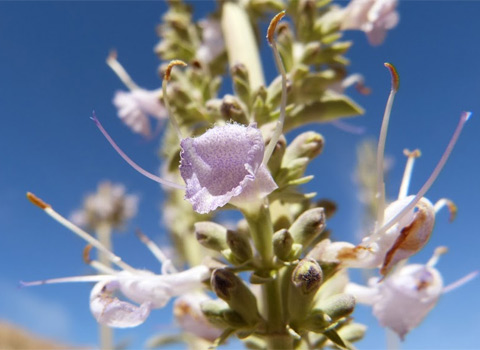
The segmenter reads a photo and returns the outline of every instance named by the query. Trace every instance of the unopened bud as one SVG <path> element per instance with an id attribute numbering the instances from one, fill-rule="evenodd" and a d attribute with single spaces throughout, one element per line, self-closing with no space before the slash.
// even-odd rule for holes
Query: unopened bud
<path id="1" fill-rule="evenodd" d="M 346 317 L 352 313 L 355 307 L 356 302 L 354 297 L 349 294 L 345 294 L 337 294 L 319 302 L 316 306 L 317 307 L 331 317 L 333 323 L 340 319 Z"/>
<path id="2" fill-rule="evenodd" d="M 233 120 L 237 122 L 246 123 L 248 122 L 248 118 L 240 100 L 236 97 L 231 95 L 225 95 L 223 99 L 220 107 L 220 111 L 222 116 L 225 120 Z"/>
<path id="3" fill-rule="evenodd" d="M 222 328 L 243 328 L 246 324 L 242 317 L 236 312 L 229 307 L 227 303 L 222 300 L 209 300 L 205 301 L 201 304 L 201 308 L 202 312 L 209 322 L 213 325 Z"/>
<path id="4" fill-rule="evenodd" d="M 234 231 L 228 230 L 226 236 L 227 240 L 227 244 L 230 249 L 236 263 L 240 264 L 246 262 L 252 258 L 253 254 L 249 239 L 246 235 Z"/>
<path id="5" fill-rule="evenodd" d="M 252 325 L 256 324 L 260 318 L 255 297 L 248 287 L 243 282 L 241 279 L 228 269 L 217 269 L 213 271 L 211 278 L 211 284 L 213 289 L 217 296 L 226 301 L 231 308 L 239 314 L 245 320 L 247 324 Z"/>
<path id="6" fill-rule="evenodd" d="M 212 222 L 198 222 L 194 224 L 195 234 L 197 239 L 200 244 L 206 248 L 214 250 L 219 252 L 223 250 L 228 248 L 227 241 L 227 229 L 219 224 Z"/>
<path id="7" fill-rule="evenodd" d="M 357 323 L 353 323 L 345 325 L 337 332 L 342 339 L 352 343 L 360 340 L 363 339 L 366 332 L 367 327 L 365 325 Z"/>
<path id="8" fill-rule="evenodd" d="M 297 265 L 292 274 L 289 296 L 289 304 L 290 316 L 293 323 L 304 319 L 311 309 L 314 298 L 322 283 L 323 277 L 322 270 L 319 264 L 312 259 L 303 259 Z"/>
<path id="9" fill-rule="evenodd" d="M 324 144 L 324 140 L 323 136 L 315 132 L 311 131 L 308 131 L 301 134 L 294 139 L 287 148 L 284 156 L 283 163 L 283 167 L 289 167 L 288 165 L 292 160 L 305 157 L 310 160 L 316 157 L 322 152 Z"/>
<path id="10" fill-rule="evenodd" d="M 335 213 L 337 211 L 337 207 L 336 203 L 328 199 L 320 199 L 316 204 L 315 206 L 317 207 L 321 207 L 324 209 L 326 218 L 328 219 L 332 217 Z"/>
<path id="11" fill-rule="evenodd" d="M 249 82 L 248 70 L 244 64 L 239 63 L 235 65 L 231 68 L 231 75 L 233 82 L 233 87 L 236 94 L 248 107 L 250 107 L 251 99 L 250 80 Z"/>
<path id="12" fill-rule="evenodd" d="M 326 225 L 325 213 L 323 208 L 314 208 L 308 210 L 299 216 L 291 226 L 289 230 L 295 242 L 300 244 L 304 247 L 308 246 L 321 232 L 325 229 Z"/>
<path id="13" fill-rule="evenodd" d="M 280 229 L 282 230 L 276 232 L 273 237 L 273 246 L 275 255 L 281 260 L 285 261 L 289 260 L 289 257 L 292 251 L 292 246 L 294 242 L 293 238 L 289 232 L 285 229 Z"/>
<path id="14" fill-rule="evenodd" d="M 300 327 L 304 329 L 319 333 L 326 329 L 332 324 L 332 320 L 330 316 L 321 310 L 315 309 L 315 310 L 308 312 L 306 317 L 304 321 L 302 322 Z"/>

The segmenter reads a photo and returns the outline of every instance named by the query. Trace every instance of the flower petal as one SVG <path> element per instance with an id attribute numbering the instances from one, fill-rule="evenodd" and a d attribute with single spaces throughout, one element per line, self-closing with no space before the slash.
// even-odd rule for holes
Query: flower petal
<path id="1" fill-rule="evenodd" d="M 135 327 L 143 323 L 149 315 L 151 310 L 151 302 L 146 302 L 139 306 L 137 306 L 127 302 L 121 301 L 117 298 L 112 296 L 112 292 L 118 288 L 118 283 L 115 281 L 103 281 L 96 284 L 93 289 L 90 296 L 90 309 L 96 320 L 100 323 L 110 327 L 123 328 Z"/>
<path id="2" fill-rule="evenodd" d="M 186 184 L 186 199 L 192 203 L 194 210 L 200 213 L 207 213 L 226 204 L 233 198 L 243 193 L 249 184 L 255 180 L 259 169 L 259 182 L 246 192 L 246 197 L 250 198 L 253 193 L 270 193 L 275 185 L 265 168 L 261 167 L 264 149 L 264 142 L 260 131 L 253 124 L 247 127 L 239 124 L 227 124 L 223 126 L 216 126 L 197 138 L 187 138 L 181 141 L 181 158 L 180 173 Z"/>

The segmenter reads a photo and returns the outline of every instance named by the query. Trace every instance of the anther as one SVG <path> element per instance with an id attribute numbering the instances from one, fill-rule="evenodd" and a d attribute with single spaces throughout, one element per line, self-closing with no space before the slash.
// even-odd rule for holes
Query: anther
<path id="1" fill-rule="evenodd" d="M 84 249 L 82 254 L 83 260 L 87 265 L 90 265 L 92 261 L 92 259 L 90 257 L 90 251 L 92 250 L 93 246 L 94 245 L 88 244 Z"/>
<path id="2" fill-rule="evenodd" d="M 37 196 L 30 192 L 27 192 L 26 196 L 33 204 L 44 210 L 51 207 L 50 205 L 46 203 L 41 199 L 37 197 Z"/>
<path id="3" fill-rule="evenodd" d="M 171 80 L 170 79 L 171 71 L 172 70 L 174 66 L 186 66 L 188 65 L 184 62 L 180 60 L 172 60 L 168 65 L 165 71 L 164 79 L 167 81 Z"/>
<path id="4" fill-rule="evenodd" d="M 267 35 L 266 37 L 270 45 L 273 45 L 274 38 L 274 34 L 278 23 L 285 15 L 286 11 L 284 9 L 283 11 L 277 14 L 271 21 L 268 27 L 267 31 Z"/>
<path id="5" fill-rule="evenodd" d="M 393 64 L 389 63 L 384 63 L 384 66 L 390 71 L 392 79 L 392 91 L 393 89 L 396 93 L 397 92 L 399 88 L 400 80 L 399 75 L 396 69 Z"/>

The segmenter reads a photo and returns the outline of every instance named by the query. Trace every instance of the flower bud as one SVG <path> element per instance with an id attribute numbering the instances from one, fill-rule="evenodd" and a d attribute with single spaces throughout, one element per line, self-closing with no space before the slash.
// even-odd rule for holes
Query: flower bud
<path id="1" fill-rule="evenodd" d="M 288 261 L 291 251 L 292 253 L 293 238 L 289 232 L 285 229 L 281 229 L 274 234 L 273 239 L 273 246 L 275 255 L 280 259 L 284 261 Z"/>
<path id="2" fill-rule="evenodd" d="M 221 115 L 223 119 L 228 120 L 232 120 L 244 124 L 248 124 L 248 120 L 246 112 L 242 103 L 237 97 L 230 95 L 225 95 L 222 101 L 220 108 Z"/>
<path id="3" fill-rule="evenodd" d="M 211 278 L 211 284 L 213 289 L 217 296 L 226 301 L 231 308 L 235 311 L 250 325 L 255 325 L 260 319 L 255 296 L 239 277 L 237 277 L 234 273 L 227 269 L 217 269 L 213 271 Z"/>
<path id="4" fill-rule="evenodd" d="M 367 327 L 365 325 L 357 323 L 352 323 L 344 326 L 339 329 L 338 332 L 339 335 L 342 339 L 352 343 L 361 340 L 364 336 L 366 332 Z"/>
<path id="5" fill-rule="evenodd" d="M 307 158 L 310 160 L 316 157 L 322 152 L 324 144 L 324 140 L 323 136 L 315 132 L 311 131 L 308 131 L 301 134 L 294 139 L 287 148 L 283 160 L 282 165 L 287 168 L 289 167 L 289 163 L 295 159 L 302 158 Z"/>
<path id="6" fill-rule="evenodd" d="M 312 302 L 316 294 L 322 283 L 323 277 L 321 268 L 317 262 L 312 259 L 303 259 L 297 265 L 292 274 L 289 296 L 289 309 L 292 322 L 298 321 L 304 319 L 305 317 L 311 309 Z"/>
<path id="7" fill-rule="evenodd" d="M 314 208 L 308 210 L 299 216 L 291 226 L 289 230 L 295 242 L 300 244 L 304 247 L 308 246 L 326 227 L 326 222 L 324 210 L 323 208 Z"/>
<path id="8" fill-rule="evenodd" d="M 233 82 L 233 87 L 236 95 L 249 107 L 251 103 L 251 96 L 250 83 L 248 74 L 248 70 L 244 64 L 239 63 L 234 65 L 231 69 L 231 75 Z"/>
<path id="9" fill-rule="evenodd" d="M 233 328 L 243 328 L 246 324 L 240 315 L 230 308 L 227 303 L 222 300 L 210 300 L 206 301 L 201 304 L 201 310 L 209 322 L 213 325 L 222 328 L 230 327 Z"/>
<path id="10" fill-rule="evenodd" d="M 352 313 L 355 307 L 356 301 L 354 297 L 349 294 L 345 294 L 341 293 L 320 301 L 316 306 L 316 308 L 319 308 L 329 316 L 330 316 L 333 323 L 344 317 L 346 317 Z"/>
<path id="11" fill-rule="evenodd" d="M 228 248 L 227 241 L 227 229 L 219 224 L 212 222 L 198 222 L 194 224 L 195 232 L 196 237 L 199 243 L 206 248 L 214 250 L 219 252 L 223 250 Z"/>
<path id="12" fill-rule="evenodd" d="M 243 263 L 252 258 L 253 254 L 252 250 L 248 236 L 234 231 L 228 230 L 226 235 L 227 243 L 228 247 L 229 247 L 234 259 L 234 263 L 238 263 L 239 264 Z"/>

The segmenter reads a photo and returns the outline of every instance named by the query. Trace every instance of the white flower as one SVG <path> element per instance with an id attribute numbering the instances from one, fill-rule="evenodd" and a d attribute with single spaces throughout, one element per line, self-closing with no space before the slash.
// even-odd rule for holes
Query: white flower
<path id="1" fill-rule="evenodd" d="M 166 108 L 160 103 L 161 89 L 150 91 L 139 88 L 128 92 L 126 91 L 117 91 L 114 96 L 113 103 L 118 110 L 118 115 L 121 120 L 135 132 L 147 137 L 151 135 L 151 130 L 149 116 L 153 117 L 158 120 L 166 119 L 168 115 Z"/>
<path id="2" fill-rule="evenodd" d="M 204 19 L 199 21 L 199 25 L 202 30 L 202 41 L 201 45 L 197 51 L 196 54 L 197 59 L 206 63 L 210 63 L 216 58 L 223 52 L 225 51 L 225 45 L 222 33 L 221 25 L 219 21 L 212 19 Z"/>
<path id="3" fill-rule="evenodd" d="M 206 301 L 211 300 L 205 293 L 197 292 L 185 294 L 176 299 L 174 305 L 174 314 L 178 324 L 180 325 L 182 329 L 199 337 L 209 341 L 213 341 L 221 336 L 222 330 L 211 325 L 201 310 L 201 304 Z"/>
<path id="4" fill-rule="evenodd" d="M 433 267 L 438 260 L 439 255 L 445 252 L 446 248 L 440 247 L 435 252 L 434 256 L 426 265 L 416 264 L 406 265 L 388 276 L 382 281 L 377 278 L 371 278 L 367 287 L 352 283 L 347 284 L 345 292 L 354 295 L 359 303 L 363 303 L 372 306 L 373 313 L 383 327 L 387 327 L 394 331 L 403 339 L 408 332 L 417 327 L 436 304 L 440 296 L 444 293 L 462 285 L 476 276 L 476 272 L 470 274 L 444 289 L 442 277 L 438 270 Z"/>
<path id="5" fill-rule="evenodd" d="M 399 23 L 399 15 L 396 9 L 398 2 L 397 0 L 353 0 L 342 10 L 341 29 L 346 30 L 361 30 L 366 33 L 369 41 L 372 45 L 379 45 L 384 41 L 387 30 L 394 28 Z"/>
<path id="6" fill-rule="evenodd" d="M 71 216 L 71 219 L 76 225 L 96 229 L 101 225 L 106 224 L 110 226 L 120 226 L 126 221 L 136 215 L 138 204 L 138 196 L 134 195 L 127 195 L 125 188 L 122 184 L 113 184 L 106 181 L 99 184 L 97 192 L 89 195 L 85 199 L 83 208 L 74 212 Z"/>

